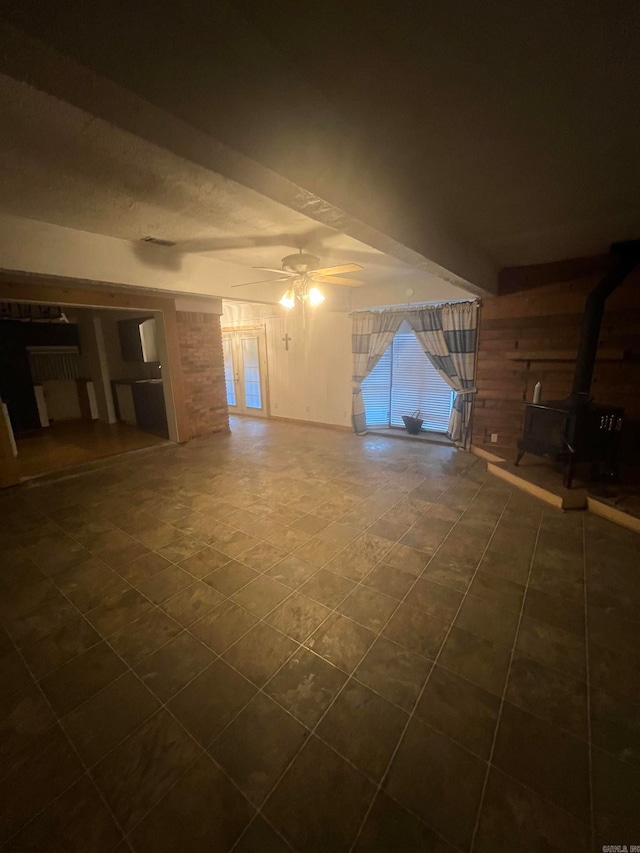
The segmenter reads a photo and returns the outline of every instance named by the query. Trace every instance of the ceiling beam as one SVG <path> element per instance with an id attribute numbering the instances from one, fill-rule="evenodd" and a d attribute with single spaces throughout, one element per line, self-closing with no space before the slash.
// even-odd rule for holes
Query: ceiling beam
<path id="1" fill-rule="evenodd" d="M 137 136 L 252 189 L 265 196 L 431 275 L 479 296 L 497 293 L 497 269 L 481 254 L 455 237 L 436 216 L 428 213 L 426 200 L 421 199 L 411 211 L 399 198 L 387 176 L 369 174 L 351 161 L 345 170 L 340 148 L 322 142 L 323 136 L 320 128 L 315 140 L 308 127 L 297 151 L 295 127 L 287 139 L 287 127 L 277 127 L 276 135 L 261 147 L 259 121 L 252 122 L 252 105 L 240 91 L 235 111 L 247 116 L 248 126 L 240 129 L 237 118 L 216 123 L 216 107 L 231 95 L 214 87 L 205 101 L 195 79 L 181 77 L 177 89 L 169 87 L 170 74 L 158 84 L 153 78 L 159 58 L 150 66 L 144 50 L 130 60 L 126 72 L 104 67 L 108 59 L 102 58 L 101 74 L 7 22 L 0 19 L 0 72 L 48 93 Z M 323 109 L 321 101 L 312 104 L 310 115 L 300 115 L 300 125 L 313 125 L 313 108 Z M 296 101 L 304 107 L 305 92 L 295 91 Z M 95 38 L 105 40 L 104 34 L 96 31 Z M 112 54 L 122 56 L 122 47 Z"/>

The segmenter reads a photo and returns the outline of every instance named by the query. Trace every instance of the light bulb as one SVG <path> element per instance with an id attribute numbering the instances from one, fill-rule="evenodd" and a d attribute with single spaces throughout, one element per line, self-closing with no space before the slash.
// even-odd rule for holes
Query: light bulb
<path id="1" fill-rule="evenodd" d="M 285 308 L 290 309 L 294 307 L 295 303 L 295 297 L 293 289 L 288 289 L 282 297 L 279 303 Z"/>
<path id="2" fill-rule="evenodd" d="M 310 305 L 315 307 L 323 302 L 325 298 L 318 288 L 313 287 L 309 290 L 308 297 Z"/>

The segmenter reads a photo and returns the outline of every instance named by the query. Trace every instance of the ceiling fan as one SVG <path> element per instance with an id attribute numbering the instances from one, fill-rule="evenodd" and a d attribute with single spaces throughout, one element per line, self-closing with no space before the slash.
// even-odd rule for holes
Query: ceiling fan
<path id="1" fill-rule="evenodd" d="M 263 280 L 232 286 L 241 287 L 269 282 L 282 281 L 288 281 L 290 286 L 280 300 L 280 304 L 289 309 L 294 307 L 297 298 L 303 305 L 308 304 L 314 307 L 322 303 L 325 297 L 315 284 L 322 283 L 356 287 L 362 286 L 363 282 L 349 278 L 345 278 L 340 274 L 356 272 L 364 268 L 358 264 L 352 263 L 320 268 L 320 259 L 315 255 L 301 251 L 297 254 L 286 255 L 282 260 L 282 269 L 259 267 L 253 268 L 282 274 L 280 278 Z"/>

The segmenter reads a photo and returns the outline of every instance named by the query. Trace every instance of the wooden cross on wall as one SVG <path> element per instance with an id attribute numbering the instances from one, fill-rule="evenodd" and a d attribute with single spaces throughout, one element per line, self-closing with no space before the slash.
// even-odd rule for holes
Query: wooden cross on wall
<path id="1" fill-rule="evenodd" d="M 282 340 L 285 344 L 285 350 L 288 351 L 289 349 L 289 342 L 293 339 L 287 334 L 289 333 L 286 333 Z"/>

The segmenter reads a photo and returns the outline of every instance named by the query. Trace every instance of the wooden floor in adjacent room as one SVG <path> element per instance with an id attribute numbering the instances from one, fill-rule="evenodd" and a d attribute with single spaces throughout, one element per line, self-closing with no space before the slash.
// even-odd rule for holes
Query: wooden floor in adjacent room
<path id="1" fill-rule="evenodd" d="M 108 424 L 96 421 L 72 420 L 52 424 L 49 428 L 17 440 L 19 469 L 21 478 L 31 478 L 69 467 L 73 467 L 102 458 L 163 443 L 165 439 L 124 423 Z"/>

